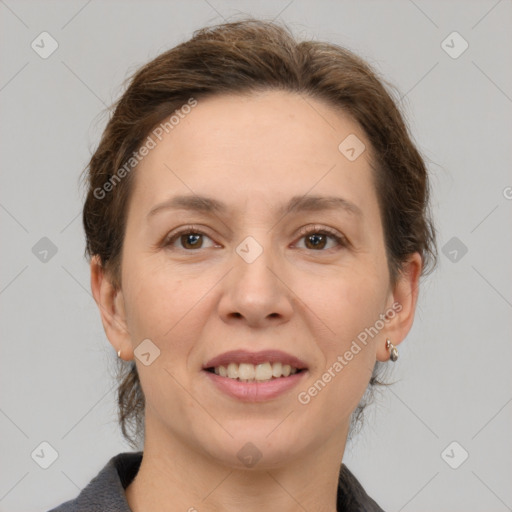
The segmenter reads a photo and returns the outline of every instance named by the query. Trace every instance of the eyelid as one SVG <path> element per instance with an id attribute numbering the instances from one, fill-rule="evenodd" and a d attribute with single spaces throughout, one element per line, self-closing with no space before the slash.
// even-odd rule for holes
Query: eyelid
<path id="1" fill-rule="evenodd" d="M 327 226 L 324 226 L 317 224 L 302 227 L 299 231 L 300 238 L 301 238 L 310 234 L 321 233 L 327 234 L 332 237 L 337 241 L 340 246 L 347 247 L 351 245 L 349 240 L 342 233 L 335 229 Z M 325 251 L 316 251 L 319 252 L 327 252 Z"/>
<path id="2" fill-rule="evenodd" d="M 299 239 L 300 239 L 311 234 L 326 234 L 335 239 L 339 246 L 348 247 L 350 244 L 349 240 L 339 231 L 331 227 L 315 224 L 301 227 L 298 233 Z M 208 237 L 215 245 L 216 243 L 211 236 L 207 233 L 207 229 L 196 225 L 189 225 L 177 229 L 166 235 L 163 240 L 161 245 L 165 247 L 170 245 L 176 241 L 180 237 L 187 234 L 199 234 Z M 189 250 L 183 249 L 189 252 L 194 252 L 194 250 Z M 314 252 L 328 252 L 326 251 L 320 250 Z"/>
<path id="3" fill-rule="evenodd" d="M 173 243 L 182 236 L 188 234 L 199 234 L 207 237 L 215 243 L 212 237 L 207 233 L 207 229 L 196 225 L 188 225 L 176 229 L 171 232 L 164 237 L 160 245 L 163 247 L 167 247 Z M 192 252 L 192 250 L 181 249 L 188 252 Z"/>

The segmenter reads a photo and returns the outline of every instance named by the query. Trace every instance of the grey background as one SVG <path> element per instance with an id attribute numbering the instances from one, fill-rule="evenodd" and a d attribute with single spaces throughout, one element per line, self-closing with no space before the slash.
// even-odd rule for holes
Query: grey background
<path id="1" fill-rule="evenodd" d="M 122 93 L 122 81 L 142 63 L 191 36 L 193 29 L 235 18 L 241 12 L 285 21 L 299 35 L 336 42 L 359 52 L 402 91 L 402 104 L 419 147 L 427 159 L 432 176 L 434 213 L 438 224 L 440 249 L 447 245 L 436 273 L 423 281 L 415 325 L 401 349 L 392 377 L 400 382 L 380 395 L 368 411 L 366 428 L 347 446 L 344 461 L 385 511 L 512 511 L 511 360 L 512 257 L 511 198 L 512 70 L 512 3 L 508 1 L 263 1 L 194 0 L 187 2 L 38 1 L 0 1 L 1 68 L 0 73 L 1 161 L 0 216 L 2 235 L 0 282 L 1 330 L 0 385 L 0 512 L 43 511 L 75 496 L 114 454 L 131 449 L 123 442 L 117 424 L 113 372 L 115 355 L 104 334 L 96 307 L 90 294 L 88 265 L 82 255 L 84 243 L 80 214 L 82 199 L 78 178 L 107 120 L 102 110 Z M 43 60 L 30 46 L 42 31 L 48 31 L 60 46 L 51 56 Z M 58 452 L 58 459 L 47 469 L 42 469 L 30 455 L 45 440 Z M 455 60 L 440 45 L 452 31 L 458 31 L 470 47 Z M 458 469 L 452 469 L 440 454 L 455 440 L 470 456 Z M 58 248 L 56 254 L 41 262 L 32 249 L 45 236 Z M 460 448 L 449 453 L 451 462 L 460 460 Z M 465 244 L 468 253 L 463 253 L 451 244 Z"/>

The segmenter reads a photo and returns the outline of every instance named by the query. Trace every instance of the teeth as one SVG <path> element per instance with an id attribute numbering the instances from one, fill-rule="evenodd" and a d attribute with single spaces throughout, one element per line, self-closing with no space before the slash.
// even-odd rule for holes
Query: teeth
<path id="1" fill-rule="evenodd" d="M 255 369 L 254 365 L 242 363 L 238 367 L 238 375 L 235 375 L 236 372 L 229 372 L 228 375 L 229 378 L 234 378 L 238 377 L 242 380 L 254 380 L 255 376 Z M 234 366 L 234 362 L 229 364 L 228 368 Z"/>
<path id="2" fill-rule="evenodd" d="M 273 371 L 272 366 L 271 364 L 267 362 L 268 363 L 259 364 L 256 366 L 255 373 L 255 379 L 261 381 L 265 380 L 269 380 L 271 379 L 273 375 Z"/>
<path id="3" fill-rule="evenodd" d="M 230 363 L 227 368 L 226 374 L 223 376 L 226 376 L 234 379 L 239 377 L 239 370 L 238 365 L 234 363 Z"/>
<path id="4" fill-rule="evenodd" d="M 282 374 L 282 363 L 278 362 L 272 365 L 272 375 L 277 378 L 281 376 Z"/>
<path id="5" fill-rule="evenodd" d="M 215 374 L 233 379 L 237 379 L 241 381 L 267 381 L 273 378 L 287 377 L 294 374 L 299 370 L 287 364 L 284 365 L 280 362 L 272 363 L 266 362 L 261 364 L 255 365 L 247 363 L 231 363 L 227 366 L 219 366 L 214 368 Z"/>

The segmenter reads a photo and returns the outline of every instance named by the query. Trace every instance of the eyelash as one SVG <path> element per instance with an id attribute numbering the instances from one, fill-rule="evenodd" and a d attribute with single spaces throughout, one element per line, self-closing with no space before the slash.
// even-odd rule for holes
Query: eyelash
<path id="1" fill-rule="evenodd" d="M 312 227 L 305 227 L 300 230 L 299 234 L 301 239 L 310 235 L 315 234 L 327 235 L 329 237 L 333 239 L 342 247 L 348 247 L 349 243 L 346 238 L 335 230 L 327 227 L 314 226 Z M 170 235 L 164 239 L 163 246 L 166 247 L 171 245 L 183 235 L 194 234 L 204 236 L 211 238 L 202 230 L 193 226 L 189 226 L 176 233 Z M 312 249 L 305 249 L 316 252 L 326 252 L 333 248 L 328 249 L 322 249 L 318 250 Z M 189 252 L 194 252 L 200 249 L 185 249 L 179 248 L 184 251 Z"/>

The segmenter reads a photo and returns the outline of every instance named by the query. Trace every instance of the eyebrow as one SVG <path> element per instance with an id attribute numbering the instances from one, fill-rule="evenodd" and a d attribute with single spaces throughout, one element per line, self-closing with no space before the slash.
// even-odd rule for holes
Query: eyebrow
<path id="1" fill-rule="evenodd" d="M 362 217 L 362 211 L 357 205 L 343 198 L 334 196 L 309 196 L 294 196 L 285 204 L 280 207 L 277 212 L 280 217 L 292 213 L 297 213 L 301 211 L 318 212 L 318 211 L 341 210 L 352 215 Z M 147 216 L 148 219 L 160 212 L 165 210 L 182 209 L 206 213 L 225 214 L 228 212 L 228 206 L 224 203 L 215 199 L 203 196 L 193 195 L 178 195 L 158 204 L 150 210 Z"/>

